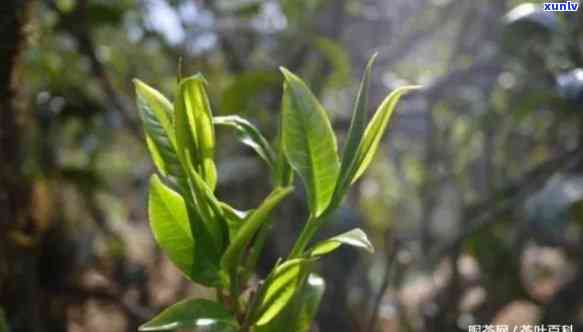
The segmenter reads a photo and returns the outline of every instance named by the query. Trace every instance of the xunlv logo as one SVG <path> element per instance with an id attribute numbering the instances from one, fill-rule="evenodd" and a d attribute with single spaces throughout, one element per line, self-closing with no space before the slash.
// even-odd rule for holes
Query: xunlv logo
<path id="1" fill-rule="evenodd" d="M 554 2 L 550 2 L 544 3 L 544 11 L 548 11 L 567 12 L 574 12 L 578 10 L 579 8 L 579 4 L 580 3 L 576 2 L 566 1 L 568 2 L 560 2 L 562 3 Z"/>

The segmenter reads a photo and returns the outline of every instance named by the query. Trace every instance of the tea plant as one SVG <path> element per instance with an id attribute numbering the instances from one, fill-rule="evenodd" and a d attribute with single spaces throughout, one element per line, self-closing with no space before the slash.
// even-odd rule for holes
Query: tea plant
<path id="1" fill-rule="evenodd" d="M 328 215 L 338 207 L 349 188 L 364 172 L 372 161 L 396 104 L 402 95 L 416 87 L 403 87 L 387 95 L 367 126 L 367 93 L 373 57 L 367 65 L 354 105 L 354 111 L 342 159 L 338 156 L 336 138 L 325 110 L 303 81 L 285 68 L 281 68 L 284 78 L 280 132 L 273 147 L 250 122 L 238 116 L 213 116 L 205 89 L 205 79 L 199 74 L 178 81 L 174 104 L 157 91 L 139 80 L 135 80 L 137 102 L 144 127 L 147 146 L 157 170 L 150 180 L 148 209 L 151 228 L 157 242 L 175 265 L 193 282 L 216 289 L 216 300 L 188 299 L 173 305 L 139 328 L 143 331 L 170 330 L 181 328 L 209 331 L 227 331 L 290 332 L 307 331 L 317 311 L 324 288 L 324 280 L 312 272 L 315 262 L 344 244 L 373 252 L 373 247 L 362 230 L 356 229 L 310 246 L 312 238 L 325 223 Z M 236 129 L 240 141 L 254 150 L 268 165 L 272 174 L 273 190 L 255 210 L 238 211 L 215 196 L 217 173 L 214 160 L 216 126 Z M 270 213 L 292 192 L 294 170 L 304 183 L 310 215 L 289 256 L 277 263 L 265 280 L 254 286 L 249 282 L 269 231 Z"/>

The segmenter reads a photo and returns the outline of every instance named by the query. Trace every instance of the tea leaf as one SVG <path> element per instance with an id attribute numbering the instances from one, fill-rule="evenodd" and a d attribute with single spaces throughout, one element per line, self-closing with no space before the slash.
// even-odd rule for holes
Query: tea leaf
<path id="1" fill-rule="evenodd" d="M 273 169 L 275 162 L 275 153 L 268 142 L 256 127 L 244 118 L 237 116 L 220 116 L 213 119 L 215 125 L 223 125 L 231 127 L 237 130 L 239 140 L 244 144 L 250 147 L 267 163 L 269 167 Z"/>
<path id="2" fill-rule="evenodd" d="M 306 332 L 310 331 L 311 324 L 319 308 L 321 300 L 325 290 L 325 280 L 312 272 L 291 301 L 275 318 L 265 325 L 255 327 L 257 332 Z"/>
<path id="3" fill-rule="evenodd" d="M 167 176 L 171 175 L 177 177 L 183 176 L 179 160 L 176 154 L 176 143 L 173 125 L 173 106 L 163 95 L 153 88 L 141 81 L 136 79 L 134 82 L 136 90 L 137 102 L 138 108 L 144 127 L 147 145 L 154 163 L 161 174 Z"/>
<path id="4" fill-rule="evenodd" d="M 205 81 L 202 75 L 198 74 L 183 80 L 179 83 L 178 94 L 175 104 L 175 127 L 178 155 L 184 167 L 187 153 L 192 159 L 193 164 L 197 171 L 213 191 L 216 185 L 217 177 L 216 167 L 213 160 L 215 145 L 214 129 L 209 101 L 204 88 Z"/>
<path id="5" fill-rule="evenodd" d="M 162 183 L 157 175 L 153 175 L 150 181 L 149 202 L 148 206 L 149 210 L 149 218 L 152 231 L 157 242 L 166 253 L 172 262 L 191 279 L 194 279 L 194 240 L 184 200 L 181 196 Z"/>
<path id="6" fill-rule="evenodd" d="M 284 151 L 283 140 L 283 115 L 280 117 L 277 140 L 277 151 L 276 155 L 275 168 L 272 176 L 275 186 L 289 186 L 293 184 L 293 176 L 294 174 L 290 164 Z"/>
<path id="7" fill-rule="evenodd" d="M 381 139 L 386 129 L 392 114 L 401 96 L 407 93 L 420 88 L 420 86 L 406 86 L 397 89 L 387 96 L 381 104 L 367 127 L 363 135 L 363 138 L 359 145 L 355 162 L 356 170 L 350 180 L 351 184 L 358 180 L 370 164 L 374 157 L 378 148 Z"/>
<path id="8" fill-rule="evenodd" d="M 368 106 L 368 94 L 370 74 L 376 55 L 375 53 L 370 59 L 366 67 L 355 102 L 353 114 L 348 134 L 348 138 L 344 149 L 340 171 L 332 200 L 331 207 L 335 207 L 340 204 L 343 197 L 346 192 L 357 169 L 358 148 L 363 136 L 366 126 Z"/>
<path id="9" fill-rule="evenodd" d="M 139 331 L 160 331 L 191 328 L 194 331 L 216 331 L 233 332 L 238 331 L 238 324 L 234 317 L 220 304 L 212 301 L 201 299 L 190 299 L 176 303 L 163 311 L 153 319 L 139 327 Z"/>
<path id="10" fill-rule="evenodd" d="M 301 306 L 299 314 L 295 319 L 296 323 L 296 328 L 291 331 L 304 332 L 309 332 L 311 324 L 317 313 L 320 305 L 321 300 L 325 291 L 325 282 L 323 278 L 315 274 L 310 274 L 302 290 L 298 296 L 299 298 L 298 302 Z"/>
<path id="11" fill-rule="evenodd" d="M 231 242 L 226 251 L 222 259 L 221 264 L 226 271 L 232 271 L 237 265 L 241 254 L 244 248 L 248 243 L 263 223 L 267 221 L 270 213 L 293 189 L 291 186 L 286 188 L 277 188 L 264 200 L 260 206 L 250 214 L 237 233 L 235 237 Z"/>
<path id="12" fill-rule="evenodd" d="M 337 153 L 336 139 L 326 112 L 303 81 L 285 68 L 281 68 L 285 78 L 283 98 L 283 143 L 284 151 L 291 165 L 299 174 L 305 185 L 311 212 L 315 217 L 320 216 L 325 210 L 330 202 L 333 193 L 339 170 L 339 159 Z"/>
<path id="13" fill-rule="evenodd" d="M 201 218 L 207 230 L 211 233 L 216 250 L 217 248 L 221 253 L 225 246 L 228 235 L 228 228 L 220 202 L 216 197 L 208 185 L 196 171 L 188 154 L 187 157 L 188 176 L 194 202 L 197 212 L 202 218 Z"/>
<path id="14" fill-rule="evenodd" d="M 350 231 L 336 236 L 324 241 L 320 242 L 313 247 L 310 251 L 310 257 L 315 257 L 325 255 L 335 250 L 343 244 L 366 250 L 370 253 L 374 253 L 374 248 L 368 239 L 366 234 L 360 229 L 354 229 Z"/>
<path id="15" fill-rule="evenodd" d="M 313 261 L 305 259 L 293 259 L 285 262 L 275 268 L 265 282 L 265 287 L 261 293 L 258 308 L 255 315 L 255 325 L 260 326 L 268 323 L 284 309 L 301 285 L 307 265 Z"/>
<path id="16" fill-rule="evenodd" d="M 224 215 L 227 222 L 229 234 L 229 238 L 232 239 L 234 238 L 246 219 L 253 211 L 253 210 L 242 211 L 238 210 L 227 204 L 221 201 L 220 205 Z"/>
<path id="17" fill-rule="evenodd" d="M 175 265 L 191 280 L 209 286 L 221 286 L 221 280 L 218 273 L 219 269 L 218 265 L 219 261 L 215 248 L 199 216 L 185 202 L 183 197 L 164 184 L 157 175 L 153 175 L 150 182 L 149 203 L 149 218 L 152 231 L 157 242 Z"/>

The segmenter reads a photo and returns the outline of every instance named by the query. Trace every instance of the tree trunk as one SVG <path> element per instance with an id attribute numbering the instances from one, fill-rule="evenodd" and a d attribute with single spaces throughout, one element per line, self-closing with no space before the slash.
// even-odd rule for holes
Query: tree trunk
<path id="1" fill-rule="evenodd" d="M 0 91 L 0 306 L 4 309 L 11 331 L 41 331 L 41 323 L 38 318 L 37 302 L 36 260 L 34 252 L 34 244 L 35 222 L 33 217 L 32 200 L 32 187 L 30 178 L 25 176 L 23 169 L 26 148 L 22 141 L 22 136 L 33 122 L 20 94 L 22 83 L 20 79 L 19 60 L 22 48 L 24 47 L 28 13 L 32 4 L 32 0 L 3 0 L 0 10 Z"/>

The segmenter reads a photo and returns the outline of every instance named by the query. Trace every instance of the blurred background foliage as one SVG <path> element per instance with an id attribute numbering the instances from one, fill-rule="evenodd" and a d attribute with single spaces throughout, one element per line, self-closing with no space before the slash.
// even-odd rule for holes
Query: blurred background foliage
<path id="1" fill-rule="evenodd" d="M 406 98 L 395 117 L 375 164 L 322 233 L 330 235 L 358 226 L 366 229 L 378 251 L 370 258 L 346 248 L 320 264 L 328 286 L 314 331 L 467 331 L 470 324 L 547 324 L 573 324 L 575 331 L 583 330 L 583 259 L 581 247 L 583 206 L 583 13 L 544 13 L 540 2 L 508 0 L 116 0 L 5 0 L 0 17 L 0 35 L 7 36 L 0 44 L 0 165 L 0 314 L 0 331 L 133 331 L 154 313 L 189 293 L 212 297 L 212 290 L 191 287 L 157 250 L 148 228 L 145 204 L 147 177 L 152 171 L 135 107 L 131 78 L 138 77 L 172 97 L 177 76 L 203 72 L 209 83 L 208 89 L 215 114 L 243 114 L 273 139 L 278 125 L 282 79 L 277 66 L 285 66 L 303 77 L 324 103 L 338 132 L 347 133 L 352 99 L 365 62 L 374 51 L 381 52 L 374 68 L 370 105 L 377 105 L 387 92 L 404 83 L 424 84 L 423 92 Z M 235 142 L 230 132 L 219 131 L 219 195 L 242 209 L 257 203 L 270 188 L 263 164 Z M 260 273 L 264 275 L 278 258 L 289 251 L 306 213 L 302 207 L 303 193 L 299 184 L 293 202 L 279 211 Z"/>

